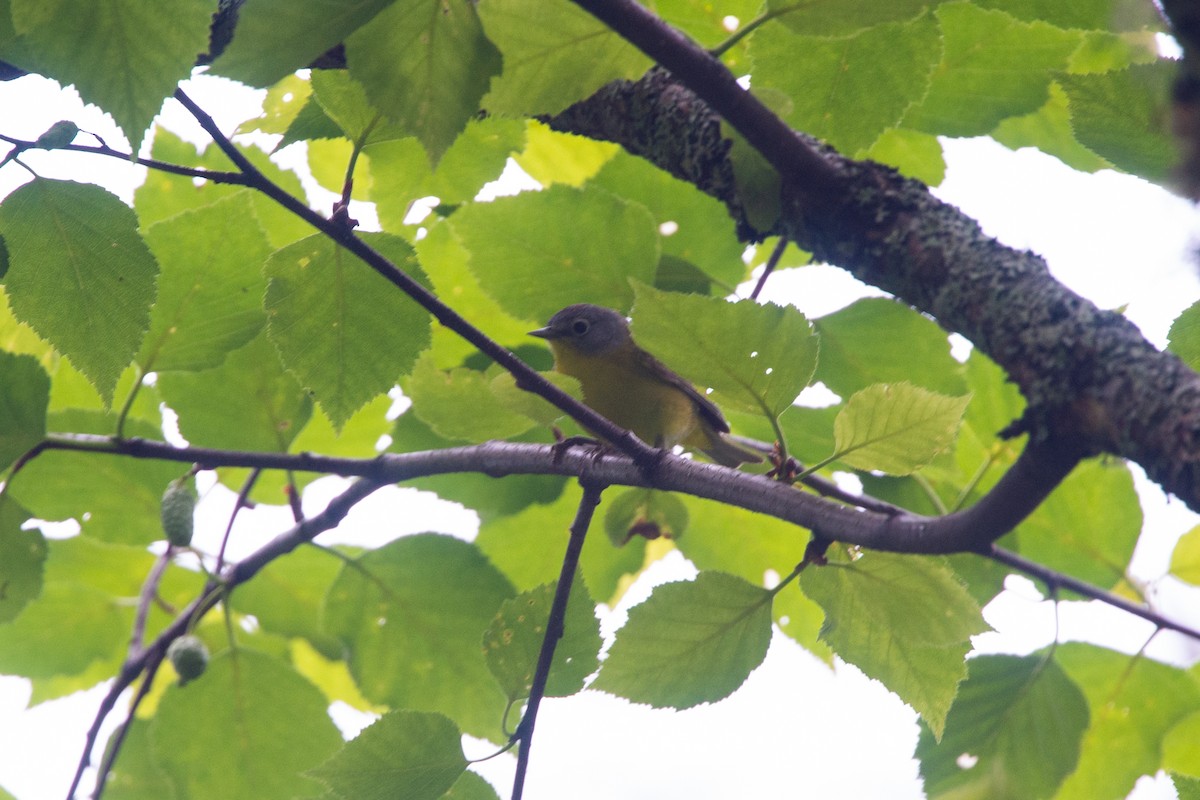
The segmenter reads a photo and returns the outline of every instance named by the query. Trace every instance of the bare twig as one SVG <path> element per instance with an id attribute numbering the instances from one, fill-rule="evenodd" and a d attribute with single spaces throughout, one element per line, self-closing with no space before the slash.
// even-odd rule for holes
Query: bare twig
<path id="1" fill-rule="evenodd" d="M 750 299 L 757 300 L 759 295 L 764 287 L 767 280 L 774 271 L 778 264 L 789 242 L 788 237 L 783 234 L 779 239 L 765 266 L 761 275 L 750 295 Z"/>
<path id="2" fill-rule="evenodd" d="M 566 609 L 582 549 L 594 511 L 599 502 L 604 486 L 581 479 L 583 493 L 570 529 L 570 534 L 533 677 L 525 713 L 513 736 L 519 743 L 516 769 L 511 800 L 522 800 L 533 734 L 539 707 L 544 694 L 557 643 L 563 636 Z"/>
<path id="3" fill-rule="evenodd" d="M 143 673 L 149 673 L 151 664 L 162 659 L 170 642 L 182 635 L 222 597 L 235 587 L 249 580 L 268 564 L 312 539 L 319 534 L 336 526 L 356 504 L 384 485 L 370 480 L 361 480 L 355 482 L 340 495 L 333 499 L 322 512 L 307 519 L 281 534 L 241 561 L 226 568 L 216 581 L 209 583 L 197 598 L 186 608 L 157 636 L 152 644 L 136 653 L 130 653 L 101 701 L 85 739 L 84 745 L 66 800 L 72 800 L 91 757 L 101 727 L 121 694 Z"/>
<path id="4" fill-rule="evenodd" d="M 1066 589 L 1088 598 L 1101 602 L 1153 623 L 1158 630 L 1171 630 L 1200 641 L 1200 630 L 1166 618 L 1150 609 L 1139 605 L 1119 596 L 1025 558 L 1014 552 L 993 545 L 981 554 L 988 558 L 1031 576 L 1045 583 L 1052 597 L 1061 589 Z"/>
<path id="5" fill-rule="evenodd" d="M 142 587 L 138 602 L 131 638 L 129 650 L 131 654 L 139 652 L 143 645 L 146 624 L 150 606 L 154 601 L 160 583 L 172 556 L 173 546 L 168 545 L 167 550 L 157 558 Z"/>
<path id="6" fill-rule="evenodd" d="M 225 554 L 235 521 L 241 510 L 249 506 L 249 496 L 263 469 L 255 466 L 251 471 L 240 490 L 222 538 L 217 557 L 215 571 L 219 574 L 225 565 Z"/>

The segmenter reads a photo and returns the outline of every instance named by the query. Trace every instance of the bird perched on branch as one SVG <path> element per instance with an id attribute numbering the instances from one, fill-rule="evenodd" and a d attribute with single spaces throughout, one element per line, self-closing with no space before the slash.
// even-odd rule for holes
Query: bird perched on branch
<path id="1" fill-rule="evenodd" d="M 554 355 L 556 370 L 579 380 L 586 405 L 649 444 L 668 449 L 678 445 L 703 453 L 718 464 L 734 467 L 744 462 L 759 462 L 763 458 L 726 438 L 730 428 L 721 411 L 692 385 L 634 342 L 626 319 L 614 310 L 589 304 L 575 304 L 558 311 L 545 326 L 529 333 L 547 340 Z"/>

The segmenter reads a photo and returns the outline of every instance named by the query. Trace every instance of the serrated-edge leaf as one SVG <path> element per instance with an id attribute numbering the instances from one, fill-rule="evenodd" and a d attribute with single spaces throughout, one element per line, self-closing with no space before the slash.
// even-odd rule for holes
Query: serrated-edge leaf
<path id="1" fill-rule="evenodd" d="M 895 475 L 908 475 L 926 465 L 937 455 L 951 446 L 958 433 L 970 396 L 950 397 L 903 382 L 898 384 L 877 384 L 855 393 L 836 417 L 834 425 L 836 458 L 857 469 L 876 470 Z"/>
<path id="2" fill-rule="evenodd" d="M 738 577 L 721 572 L 702 572 L 695 580 L 665 584 L 656 588 L 647 601 L 631 609 L 627 623 L 622 627 L 593 687 L 639 703 L 682 709 L 722 699 L 735 691 L 764 659 L 772 636 L 771 593 Z"/>

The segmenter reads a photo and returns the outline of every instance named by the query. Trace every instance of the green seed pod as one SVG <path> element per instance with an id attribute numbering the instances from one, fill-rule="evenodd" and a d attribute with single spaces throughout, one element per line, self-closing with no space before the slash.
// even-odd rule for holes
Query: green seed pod
<path id="1" fill-rule="evenodd" d="M 208 649 L 202 640 L 195 636 L 189 635 L 184 635 L 172 641 L 167 650 L 167 656 L 179 677 L 180 687 L 201 676 L 205 671 L 209 657 Z"/>
<path id="2" fill-rule="evenodd" d="M 188 483 L 184 481 L 171 483 L 164 493 L 161 504 L 161 520 L 164 533 L 170 544 L 179 547 L 185 547 L 190 544 L 193 533 L 193 514 L 196 503 L 196 495 Z"/>

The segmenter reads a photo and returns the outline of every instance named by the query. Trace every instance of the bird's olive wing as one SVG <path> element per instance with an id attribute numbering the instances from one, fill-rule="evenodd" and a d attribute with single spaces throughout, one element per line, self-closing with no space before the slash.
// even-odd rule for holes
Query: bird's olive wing
<path id="1" fill-rule="evenodd" d="M 662 380 L 676 387 L 692 400 L 701 419 L 718 432 L 725 433 L 730 432 L 730 427 L 719 408 L 685 379 L 673 371 L 645 350 L 638 348 L 636 354 L 639 365 L 644 369 Z"/>

